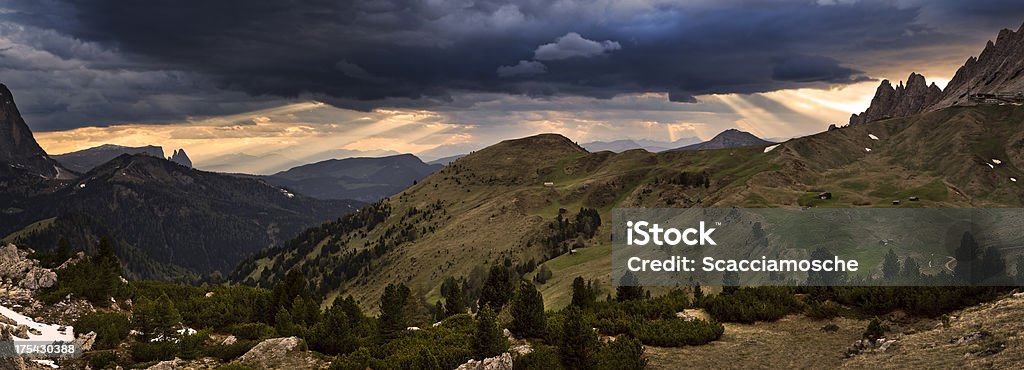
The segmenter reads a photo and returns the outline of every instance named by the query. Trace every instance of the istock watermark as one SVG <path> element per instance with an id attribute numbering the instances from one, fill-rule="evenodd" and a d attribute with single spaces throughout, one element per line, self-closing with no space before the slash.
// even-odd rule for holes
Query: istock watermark
<path id="1" fill-rule="evenodd" d="M 835 209 L 813 208 L 692 208 L 688 209 L 614 209 L 612 213 L 613 233 L 613 282 L 619 285 L 661 286 L 700 285 L 917 286 L 1017 286 L 1024 282 L 1024 210 L 1017 208 L 975 209 Z"/>

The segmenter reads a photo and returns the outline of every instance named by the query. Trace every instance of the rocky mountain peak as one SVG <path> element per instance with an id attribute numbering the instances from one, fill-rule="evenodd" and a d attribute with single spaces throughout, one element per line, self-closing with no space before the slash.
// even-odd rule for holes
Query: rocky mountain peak
<path id="1" fill-rule="evenodd" d="M 994 42 L 990 40 L 978 56 L 968 58 L 963 66 L 959 68 L 945 89 L 942 99 L 935 103 L 929 110 L 935 110 L 956 105 L 968 105 L 972 104 L 967 97 L 972 94 L 985 93 L 993 94 L 1006 93 L 1014 94 L 1024 92 L 1024 24 L 1016 32 L 1006 28 L 1000 31 Z"/>
<path id="2" fill-rule="evenodd" d="M 47 156 L 46 152 L 36 142 L 31 131 L 22 117 L 15 103 L 12 92 L 4 85 L 0 83 L 0 163 L 24 170 L 49 178 L 57 177 L 60 173 L 57 164 Z"/>
<path id="3" fill-rule="evenodd" d="M 865 123 L 890 118 L 903 117 L 928 111 L 932 111 L 956 105 L 972 105 L 968 95 L 981 93 L 994 94 L 1016 94 L 1024 92 L 1024 24 L 1016 31 L 1005 29 L 1001 30 L 994 41 L 988 41 L 985 47 L 977 57 L 969 57 L 943 90 L 933 83 L 928 85 L 922 75 L 911 73 L 905 87 L 902 83 L 894 89 L 887 80 L 883 80 L 877 90 L 868 109 L 862 113 L 851 115 L 850 124 Z"/>
<path id="4" fill-rule="evenodd" d="M 888 80 L 883 80 L 878 87 L 869 107 L 864 113 L 851 115 L 850 124 L 857 124 L 898 117 L 903 117 L 921 113 L 931 106 L 943 96 L 942 90 L 933 83 L 929 85 L 923 75 L 912 73 L 908 76 L 906 86 L 902 80 L 895 89 Z"/>
<path id="5" fill-rule="evenodd" d="M 183 149 L 178 149 L 173 152 L 172 156 L 167 159 L 171 161 L 187 167 L 189 168 L 193 168 L 193 163 Z"/>

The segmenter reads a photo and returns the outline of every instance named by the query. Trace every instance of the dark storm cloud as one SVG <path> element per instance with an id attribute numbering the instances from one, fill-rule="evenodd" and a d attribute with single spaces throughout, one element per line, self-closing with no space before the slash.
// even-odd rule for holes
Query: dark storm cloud
<path id="1" fill-rule="evenodd" d="M 119 95 L 136 96 L 140 107 L 150 107 L 162 88 L 171 96 L 191 95 L 231 100 L 240 92 L 264 101 L 280 98 L 313 97 L 338 106 L 364 110 L 382 106 L 435 107 L 461 103 L 454 94 L 497 93 L 538 97 L 568 95 L 607 98 L 626 93 L 667 92 L 672 101 L 693 102 L 699 94 L 752 93 L 799 87 L 821 87 L 864 80 L 869 66 L 844 64 L 847 56 L 868 54 L 887 48 L 921 47 L 958 40 L 961 35 L 921 21 L 922 13 L 939 20 L 966 6 L 959 2 L 933 2 L 900 6 L 885 2 L 865 1 L 822 6 L 813 1 L 759 3 L 716 1 L 684 5 L 659 1 L 524 1 L 510 2 L 461 0 L 269 1 L 154 0 L 142 2 L 86 0 L 78 1 L 12 1 L 11 11 L 0 14 L 0 20 L 66 36 L 67 45 L 38 43 L 37 48 L 58 57 L 52 62 L 77 61 L 91 73 L 119 75 L 121 82 L 95 86 L 123 90 Z M 1020 5 L 994 1 L 971 15 L 981 23 L 985 13 L 1022 14 Z M 84 116 L 60 119 L 60 106 L 54 106 L 52 128 L 82 126 Z M 176 108 L 191 115 L 199 102 L 178 97 L 187 104 L 166 100 L 167 115 Z M 88 123 L 102 117 L 113 122 L 124 120 L 113 111 L 89 116 Z M 238 107 L 226 103 L 201 112 L 214 112 Z"/>
<path id="2" fill-rule="evenodd" d="M 848 83 L 868 80 L 862 76 L 862 72 L 846 67 L 841 66 L 837 60 L 828 57 L 818 56 L 793 55 L 782 59 L 774 66 L 772 78 L 779 81 L 808 82 L 822 81 L 836 83 Z"/>

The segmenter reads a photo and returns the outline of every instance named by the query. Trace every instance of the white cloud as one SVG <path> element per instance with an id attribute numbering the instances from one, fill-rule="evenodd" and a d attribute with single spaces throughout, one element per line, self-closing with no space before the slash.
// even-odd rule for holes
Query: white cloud
<path id="1" fill-rule="evenodd" d="M 526 76 L 546 73 L 546 67 L 543 63 L 535 61 L 520 60 L 517 65 L 507 66 L 502 66 L 498 67 L 497 72 L 498 76 L 502 78 L 506 78 L 518 76 Z"/>
<path id="2" fill-rule="evenodd" d="M 534 53 L 534 59 L 544 61 L 566 59 L 576 57 L 590 57 L 621 49 L 621 45 L 615 41 L 607 40 L 599 42 L 583 38 L 580 34 L 574 32 L 570 32 L 556 39 L 555 42 L 542 45 L 537 48 Z"/>

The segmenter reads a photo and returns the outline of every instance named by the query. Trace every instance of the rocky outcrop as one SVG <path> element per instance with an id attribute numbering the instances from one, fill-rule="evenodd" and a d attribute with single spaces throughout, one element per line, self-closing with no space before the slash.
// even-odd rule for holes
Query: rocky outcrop
<path id="1" fill-rule="evenodd" d="M 314 357 L 307 349 L 305 342 L 297 337 L 288 337 L 284 338 L 275 338 L 264 340 L 237 359 L 238 363 L 258 369 L 324 369 L 328 367 L 327 363 Z"/>
<path id="2" fill-rule="evenodd" d="M 512 370 L 513 366 L 512 356 L 507 351 L 498 356 L 486 358 L 481 361 L 474 360 L 472 359 L 465 363 L 459 366 L 456 370 Z"/>
<path id="3" fill-rule="evenodd" d="M 13 94 L 5 85 L 0 84 L 0 165 L 7 166 L 47 178 L 56 178 L 62 175 L 60 166 L 55 161 L 48 157 L 47 153 L 39 146 L 21 115 L 14 101 Z"/>
<path id="4" fill-rule="evenodd" d="M 929 110 L 934 110 L 956 105 L 970 105 L 967 95 L 982 93 L 1024 93 L 1024 24 L 1016 32 L 1006 29 L 1001 30 L 995 41 L 989 41 L 986 46 L 977 57 L 971 57 L 957 71 L 946 87 L 942 99 L 935 103 Z"/>
<path id="5" fill-rule="evenodd" d="M 853 114 L 850 119 L 850 124 L 859 124 L 891 118 L 904 117 L 957 105 L 973 105 L 968 96 L 975 94 L 1024 94 L 1024 24 L 1016 32 L 1006 29 L 1001 30 L 995 41 L 989 41 L 978 57 L 971 57 L 957 71 L 944 90 L 939 88 L 934 84 L 928 85 L 923 76 L 913 73 L 908 78 L 906 88 L 902 83 L 894 89 L 888 80 L 883 80 L 878 88 L 868 109 L 860 114 Z"/>
<path id="6" fill-rule="evenodd" d="M 56 282 L 57 276 L 55 272 L 39 266 L 37 261 L 28 258 L 29 251 L 18 249 L 14 244 L 8 244 L 0 250 L 0 278 L 14 286 L 33 291 L 38 289 L 52 287 Z"/>
<path id="7" fill-rule="evenodd" d="M 169 160 L 173 162 L 189 168 L 193 168 L 193 163 L 183 149 L 178 149 L 173 152 L 172 156 L 167 158 Z"/>
<path id="8" fill-rule="evenodd" d="M 893 88 L 888 80 L 883 80 L 877 89 L 868 109 L 860 114 L 853 114 L 850 119 L 850 124 L 859 124 L 891 118 L 904 117 L 921 113 L 936 103 L 943 95 L 942 90 L 935 84 L 928 85 L 923 75 L 911 73 L 904 87 L 902 80 L 897 87 Z"/>

